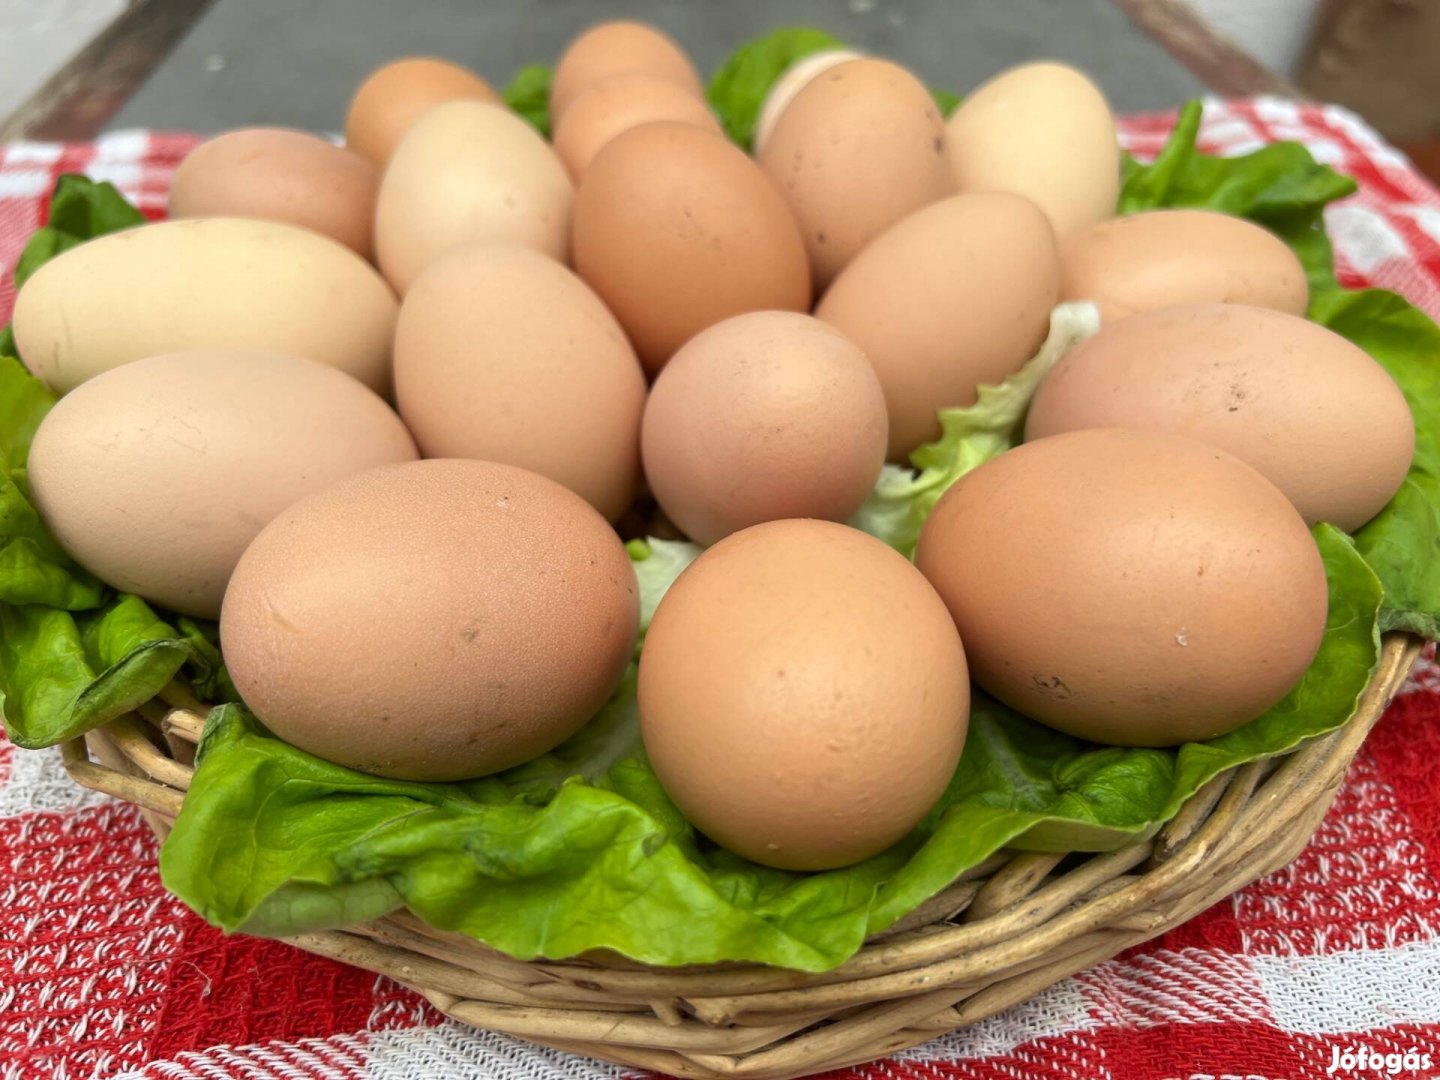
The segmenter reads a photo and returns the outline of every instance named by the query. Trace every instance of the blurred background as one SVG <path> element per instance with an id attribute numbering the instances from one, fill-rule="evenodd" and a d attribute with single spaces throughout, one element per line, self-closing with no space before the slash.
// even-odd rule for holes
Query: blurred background
<path id="1" fill-rule="evenodd" d="M 352 89 L 370 69 L 399 54 L 433 54 L 461 61 L 500 86 L 525 62 L 552 62 L 571 35 L 598 18 L 625 16 L 650 20 L 677 37 L 707 73 L 736 45 L 778 25 L 818 25 L 859 48 L 894 57 L 929 83 L 962 92 L 1003 68 L 1026 59 L 1053 56 L 1079 65 L 1098 80 L 1119 112 L 1168 108 L 1202 92 L 1235 95 L 1267 92 L 1337 101 L 1355 108 L 1434 175 L 1440 175 L 1440 2 L 1433 0 L 627 0 L 0 0 L 0 138 L 76 139 L 131 125 L 205 132 L 257 122 L 335 132 Z"/>

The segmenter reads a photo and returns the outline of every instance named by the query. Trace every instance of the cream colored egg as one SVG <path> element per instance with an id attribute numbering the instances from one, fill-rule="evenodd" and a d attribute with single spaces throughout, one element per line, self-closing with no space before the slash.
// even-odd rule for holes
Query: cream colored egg
<path id="1" fill-rule="evenodd" d="M 378 263 L 390 282 L 402 295 L 423 269 L 446 251 L 474 241 L 507 241 L 523 244 L 564 263 L 568 259 L 571 208 L 574 192 L 568 174 L 548 144 L 531 126 L 504 107 L 467 100 L 440 105 L 426 113 L 409 130 L 393 154 L 380 185 L 375 236 Z"/>
<path id="2" fill-rule="evenodd" d="M 103 581 L 181 614 L 214 619 L 235 564 L 260 529 L 294 501 L 348 476 L 379 465 L 414 460 L 416 447 L 395 412 L 373 392 L 335 368 L 305 358 L 262 352 L 214 351 L 155 355 L 100 374 L 64 397 L 47 415 L 36 434 L 28 459 L 29 480 L 38 510 L 66 551 Z"/>
<path id="3" fill-rule="evenodd" d="M 232 218 L 203 218 L 148 224 L 97 238 L 65 252 L 39 268 L 17 296 L 13 327 L 21 357 L 28 368 L 56 391 L 67 392 L 98 373 L 151 355 L 193 349 L 257 349 L 307 357 L 335 366 L 384 394 L 390 387 L 390 353 L 397 310 L 395 295 L 375 270 L 350 249 L 308 230 L 275 222 Z"/>
<path id="4" fill-rule="evenodd" d="M 502 98 L 486 81 L 467 69 L 449 61 L 431 57 L 407 57 L 386 64 L 371 73 L 355 92 L 345 119 L 345 139 L 348 147 L 383 168 L 396 147 L 414 122 L 432 108 L 451 101 L 472 100 L 503 104 Z"/>
<path id="5" fill-rule="evenodd" d="M 645 376 L 619 324 L 586 284 L 561 264 L 522 246 L 480 244 L 458 249 L 440 258 L 422 274 L 405 298 L 398 325 L 395 352 L 396 395 L 401 412 L 426 457 L 475 458 L 525 467 L 569 487 L 613 521 L 633 502 L 639 480 L 639 431 L 646 395 Z"/>
<path id="6" fill-rule="evenodd" d="M 1062 63 L 1044 62 L 1021 65 L 1001 73 L 968 94 L 946 124 L 947 148 L 957 184 L 962 192 L 1010 192 L 1028 197 L 1045 211 L 1060 238 L 1115 213 L 1120 183 L 1120 155 L 1113 116 L 1101 90 L 1083 73 Z"/>

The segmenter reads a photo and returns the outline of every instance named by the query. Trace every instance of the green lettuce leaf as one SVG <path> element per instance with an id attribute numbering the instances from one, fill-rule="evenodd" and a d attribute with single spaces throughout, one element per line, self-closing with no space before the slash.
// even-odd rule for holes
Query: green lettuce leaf
<path id="1" fill-rule="evenodd" d="M 1301 259 L 1313 289 L 1334 287 L 1333 251 L 1324 227 L 1323 210 L 1328 203 L 1357 191 L 1355 181 L 1316 161 L 1302 144 L 1291 142 L 1274 143 L 1246 155 L 1224 158 L 1202 154 L 1195 148 L 1203 111 L 1200 101 L 1192 101 L 1182 109 L 1173 132 L 1154 162 L 1144 166 L 1127 157 L 1119 208 L 1121 214 L 1160 208 L 1199 208 L 1223 212 L 1256 221 L 1286 241 Z"/>
<path id="2" fill-rule="evenodd" d="M 535 127 L 544 137 L 549 138 L 552 133 L 549 112 L 549 98 L 553 74 L 552 68 L 541 65 L 529 65 L 520 69 L 503 92 L 503 98 L 512 110 Z"/>
<path id="3" fill-rule="evenodd" d="M 939 440 L 921 446 L 910 455 L 914 470 L 886 465 L 876 487 L 850 524 L 885 541 L 908 557 L 912 556 L 923 524 L 942 495 L 960 477 L 1021 441 L 1026 411 L 1040 381 L 1069 350 L 1099 329 L 1098 310 L 1089 302 L 1061 304 L 1051 314 L 1049 335 L 1033 359 L 998 386 L 979 386 L 977 403 L 968 407 L 944 409 L 938 414 L 943 434 Z"/>
<path id="4" fill-rule="evenodd" d="M 770 89 L 789 67 L 802 58 L 817 52 L 846 48 L 844 43 L 824 31 L 812 28 L 797 27 L 778 29 L 737 49 L 712 76 L 707 93 L 708 100 L 730 138 L 747 151 L 752 148 L 756 124 Z"/>
<path id="5" fill-rule="evenodd" d="M 1331 609 L 1321 650 L 1301 683 L 1274 709 L 1226 737 L 1173 750 L 1137 750 L 1095 746 L 1045 728 L 980 695 L 960 767 L 940 805 L 912 835 L 891 850 L 848 869 L 804 875 L 760 867 L 720 850 L 695 833 L 666 797 L 642 752 L 635 709 L 633 668 L 600 716 L 554 752 L 495 777 L 459 784 L 411 784 L 378 779 L 319 760 L 274 738 L 241 706 L 222 706 L 208 721 L 190 794 L 160 857 L 164 884 L 208 920 L 226 930 L 281 935 L 334 927 L 406 906 L 434 927 L 463 932 L 520 959 L 569 957 L 600 948 L 663 966 L 741 960 L 817 972 L 834 966 L 967 869 L 1006 845 L 1046 850 L 1107 850 L 1154 833 L 1202 784 L 1231 766 L 1284 751 L 1349 719 L 1378 657 L 1378 583 L 1345 536 L 1323 525 L 1316 533 L 1330 580 Z M 661 572 L 653 541 L 636 570 L 651 562 L 656 594 L 684 567 L 684 551 Z"/>

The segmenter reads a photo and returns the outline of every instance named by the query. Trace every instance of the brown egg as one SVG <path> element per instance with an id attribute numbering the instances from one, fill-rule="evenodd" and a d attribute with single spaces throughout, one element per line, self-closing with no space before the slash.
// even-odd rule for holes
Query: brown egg
<path id="1" fill-rule="evenodd" d="M 1022 65 L 1002 72 L 966 96 L 946 124 L 948 152 L 959 189 L 964 192 L 1004 191 L 1026 196 L 1042 208 L 1061 238 L 1115 213 L 1120 187 L 1120 155 L 1113 115 L 1100 89 L 1083 73 L 1062 63 L 1042 62 Z"/>
<path id="2" fill-rule="evenodd" d="M 1138 312 L 1181 305 L 1217 303 L 1249 304 L 1303 316 L 1308 306 L 1308 285 L 1303 267 L 1290 247 L 1265 229 L 1244 219 L 1209 211 L 1184 209 L 1143 212 L 1100 222 L 1070 235 L 1061 243 L 1062 299 L 1094 301 L 1105 325 Z"/>
<path id="3" fill-rule="evenodd" d="M 241 217 L 278 221 L 307 228 L 338 241 L 369 260 L 373 252 L 372 233 L 379 173 L 371 161 L 308 133 L 284 129 L 250 128 L 228 132 L 200 144 L 183 160 L 173 176 L 169 193 L 169 209 L 171 217 Z"/>
<path id="4" fill-rule="evenodd" d="M 704 100 L 669 79 L 645 74 L 623 74 L 606 78 L 581 94 L 566 112 L 563 120 L 556 128 L 553 141 L 555 151 L 577 184 L 596 154 L 615 136 L 640 124 L 656 121 L 685 122 L 720 135 L 720 125 Z"/>
<path id="5" fill-rule="evenodd" d="M 292 503 L 343 478 L 379 465 L 414 460 L 417 449 L 397 415 L 372 391 L 344 373 L 314 360 L 263 352 L 197 351 L 149 357 L 97 375 L 62 399 L 42 421 L 31 448 L 28 475 L 37 508 L 66 551 L 103 581 L 182 614 L 214 619 L 233 568 L 260 528 Z"/>
<path id="6" fill-rule="evenodd" d="M 638 22 L 612 21 L 590 27 L 569 44 L 556 65 L 550 96 L 551 123 L 558 125 L 574 102 L 586 91 L 603 80 L 615 75 L 635 73 L 668 79 L 698 99 L 704 99 L 704 88 L 699 74 L 692 62 L 676 42 L 655 27 Z"/>
<path id="7" fill-rule="evenodd" d="M 803 88 L 820 75 L 834 67 L 852 60 L 864 59 L 863 54 L 847 49 L 832 49 L 810 54 L 793 63 L 774 84 L 766 96 L 754 128 L 754 150 L 757 155 L 761 153 L 780 117 Z"/>
<path id="8" fill-rule="evenodd" d="M 656 373 L 684 342 L 703 329 L 735 314 L 768 309 L 803 311 L 809 307 L 810 283 L 803 242 L 786 206 L 751 159 L 724 138 L 686 123 L 662 122 L 637 126 L 612 140 L 593 161 L 575 197 L 573 243 L 576 269 L 613 311 L 628 334 L 648 372 Z"/>
<path id="9" fill-rule="evenodd" d="M 228 668 L 244 700 L 272 732 L 304 750 L 348 767 L 401 780 L 451 781 L 492 773 L 545 753 L 576 731 L 607 700 L 630 660 L 638 626 L 637 585 L 627 554 L 613 530 L 588 504 L 559 485 L 524 469 L 478 461 L 431 460 L 369 470 L 295 503 L 263 529 L 242 557 L 225 596 L 219 631 Z"/>
<path id="10" fill-rule="evenodd" d="M 888 61 L 862 58 L 833 67 L 805 85 L 777 121 L 759 156 L 761 167 L 784 196 L 800 224 L 817 289 L 823 289 L 862 248 L 903 217 L 956 191 L 944 148 L 944 123 L 932 96 L 911 73 Z"/>
<path id="11" fill-rule="evenodd" d="M 815 314 L 858 344 L 873 365 L 885 390 L 889 415 L 889 459 L 902 462 L 921 443 L 939 437 L 938 409 L 975 403 L 977 385 L 1000 383 L 1033 355 L 1046 336 L 1049 314 L 1058 299 L 1059 268 L 1055 242 L 1048 221 L 1030 201 L 1006 193 L 954 196 L 910 215 L 870 244 L 841 274 L 820 301 Z"/>
<path id="12" fill-rule="evenodd" d="M 860 349 L 831 327 L 807 315 L 785 312 L 757 312 L 734 317 L 702 331 L 675 354 L 657 379 L 645 408 L 642 447 L 648 486 L 670 519 L 692 539 L 705 545 L 756 523 L 785 518 L 823 518 L 843 522 L 855 513 L 872 490 L 885 459 L 887 426 L 884 395 L 876 375 Z"/>
<path id="13" fill-rule="evenodd" d="M 433 107 L 450 101 L 469 100 L 503 104 L 501 96 L 483 79 L 459 65 L 435 58 L 413 57 L 394 61 L 374 71 L 355 92 L 346 117 L 344 134 L 347 146 L 378 165 L 384 166 L 403 137 L 416 120 Z"/>
<path id="14" fill-rule="evenodd" d="M 567 486 L 613 521 L 633 502 L 639 478 L 639 430 L 646 397 L 645 376 L 618 323 L 591 290 L 569 270 L 549 258 L 517 245 L 481 245 L 457 249 L 430 266 L 406 296 L 398 323 L 395 350 L 396 393 L 400 411 L 426 457 L 474 458 L 522 466 Z"/>
<path id="15" fill-rule="evenodd" d="M 333 365 L 383 394 L 390 389 L 390 351 L 397 312 L 395 295 L 374 268 L 349 249 L 312 231 L 277 222 L 231 218 L 202 218 L 149 223 L 93 239 L 52 258 L 28 280 L 16 299 L 13 327 L 21 358 L 30 370 L 58 392 L 64 393 L 102 371 L 160 353 L 199 349 L 255 349 L 308 357 Z"/>
<path id="16" fill-rule="evenodd" d="M 852 864 L 890 847 L 918 823 L 943 793 L 960 759 L 970 711 L 965 651 L 941 600 L 906 558 L 867 534 L 830 522 L 793 520 L 758 525 L 728 537 L 705 552 L 680 576 L 662 600 L 647 634 L 639 670 L 638 697 L 645 750 L 665 790 L 689 820 L 713 840 L 750 860 L 787 869 L 819 870 Z"/>
<path id="17" fill-rule="evenodd" d="M 1027 439 L 1085 428 L 1119 426 L 1188 436 L 1223 449 L 1251 465 L 1284 492 L 1307 522 L 1326 521 L 1351 532 L 1377 514 L 1403 483 L 1416 448 L 1413 419 L 1403 395 L 1388 373 L 1363 350 L 1326 328 L 1293 315 L 1235 304 L 1169 308 L 1132 316 L 1104 329 L 1066 355 L 1040 386 L 1027 418 Z"/>
<path id="18" fill-rule="evenodd" d="M 1279 701 L 1305 673 L 1319 646 L 1327 619 L 1327 585 L 1321 556 L 1304 523 L 1279 490 L 1253 469 L 1225 452 L 1179 436 L 1098 428 L 1055 436 L 1004 453 L 963 477 L 943 496 L 922 530 L 915 562 L 944 599 L 965 642 L 974 678 L 985 689 L 1029 716 L 1075 736 L 1117 745 L 1164 746 L 1216 737 L 1254 719 Z"/>
<path id="19" fill-rule="evenodd" d="M 387 279 L 402 295 L 425 267 L 445 252 L 475 241 L 505 241 L 523 244 L 564 263 L 568 257 L 573 185 L 551 148 L 529 124 L 503 107 L 479 102 L 456 102 L 435 107 L 417 122 L 396 150 L 382 180 L 377 202 L 376 245 L 378 262 Z"/>

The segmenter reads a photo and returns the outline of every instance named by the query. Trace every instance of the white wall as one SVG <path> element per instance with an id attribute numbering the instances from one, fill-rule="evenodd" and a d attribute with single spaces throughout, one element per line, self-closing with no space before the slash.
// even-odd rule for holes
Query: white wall
<path id="1" fill-rule="evenodd" d="M 1291 77 L 1297 75 L 1305 44 L 1319 4 L 1319 0 L 1185 0 L 1230 40 L 1240 45 L 1276 72 Z"/>

